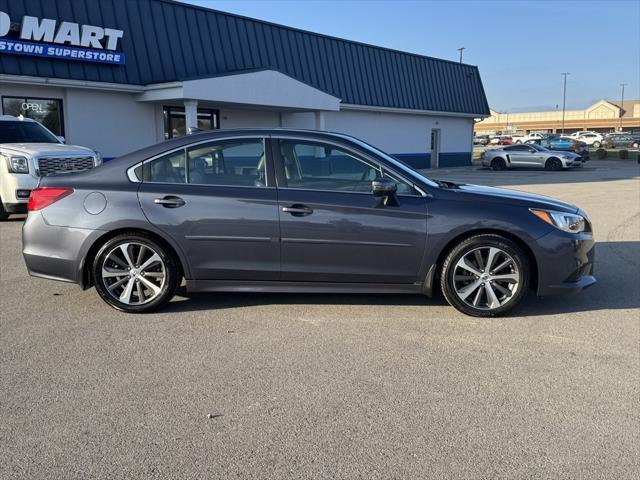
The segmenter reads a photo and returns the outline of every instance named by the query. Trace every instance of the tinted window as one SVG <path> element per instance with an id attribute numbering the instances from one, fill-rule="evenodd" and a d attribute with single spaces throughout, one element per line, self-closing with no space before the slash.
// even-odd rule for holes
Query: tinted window
<path id="1" fill-rule="evenodd" d="M 528 146 L 522 145 L 512 145 L 514 146 L 509 146 L 504 148 L 504 150 L 509 151 L 528 151 L 530 150 Z"/>
<path id="2" fill-rule="evenodd" d="M 249 140 L 238 140 L 218 142 L 195 147 L 188 149 L 188 171 L 189 183 L 211 185 L 246 186 L 252 186 L 263 187 L 267 186 L 266 177 L 266 164 L 264 152 L 264 143 L 262 139 L 251 139 Z"/>
<path id="3" fill-rule="evenodd" d="M 29 121 L 0 121 L 0 143 L 59 143 L 58 139 L 37 123 Z"/>
<path id="4" fill-rule="evenodd" d="M 185 163 L 185 151 L 181 150 L 163 156 L 156 159 L 143 165 L 143 181 L 148 182 L 173 183 L 185 183 L 186 174 Z"/>
<path id="5" fill-rule="evenodd" d="M 281 140 L 279 144 L 281 154 L 283 161 L 284 172 L 288 187 L 315 190 L 325 190 L 351 192 L 371 192 L 372 181 L 383 176 L 380 166 L 360 158 L 345 150 L 321 143 Z M 398 193 L 409 193 L 412 188 L 399 182 L 398 187 Z"/>

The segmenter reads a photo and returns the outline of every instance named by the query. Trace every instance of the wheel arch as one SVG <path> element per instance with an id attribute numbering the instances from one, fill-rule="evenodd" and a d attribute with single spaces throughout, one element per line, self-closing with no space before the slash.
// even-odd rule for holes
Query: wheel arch
<path id="1" fill-rule="evenodd" d="M 149 237 L 166 248 L 174 258 L 178 267 L 180 278 L 185 276 L 188 266 L 185 259 L 174 245 L 159 234 L 151 230 L 138 227 L 124 227 L 107 232 L 96 239 L 92 244 L 83 259 L 81 270 L 81 282 L 80 286 L 84 289 L 90 288 L 94 282 L 91 271 L 95 257 L 102 246 L 109 240 L 121 234 L 141 234 Z"/>
<path id="2" fill-rule="evenodd" d="M 425 293 L 431 298 L 434 286 L 440 283 L 436 281 L 439 277 L 441 268 L 447 256 L 456 245 L 468 238 L 479 235 L 488 234 L 499 235 L 512 241 L 521 248 L 526 255 L 529 263 L 530 269 L 529 287 L 537 292 L 539 275 L 537 260 L 532 250 L 526 242 L 519 236 L 508 231 L 497 229 L 484 228 L 463 232 L 449 239 L 440 252 L 435 263 L 429 269 L 425 283 Z"/>

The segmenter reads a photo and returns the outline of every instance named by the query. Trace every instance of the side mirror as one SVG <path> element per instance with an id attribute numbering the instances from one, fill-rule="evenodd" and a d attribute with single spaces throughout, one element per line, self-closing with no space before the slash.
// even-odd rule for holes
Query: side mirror
<path id="1" fill-rule="evenodd" d="M 375 197 L 391 197 L 396 195 L 397 189 L 397 184 L 389 178 L 383 177 L 382 178 L 378 178 L 372 182 L 372 192 Z"/>
<path id="2" fill-rule="evenodd" d="M 61 143 L 65 143 L 65 137 L 63 136 L 58 136 L 56 137 Z"/>

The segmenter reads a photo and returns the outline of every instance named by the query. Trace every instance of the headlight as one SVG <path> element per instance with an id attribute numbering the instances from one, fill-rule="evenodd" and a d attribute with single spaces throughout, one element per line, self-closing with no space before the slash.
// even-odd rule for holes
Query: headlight
<path id="1" fill-rule="evenodd" d="M 554 226 L 559 229 L 569 233 L 579 233 L 585 231 L 586 227 L 586 221 L 584 217 L 580 215 L 549 210 L 531 209 L 529 210 L 539 218 L 549 224 Z"/>
<path id="2" fill-rule="evenodd" d="M 97 151 L 94 151 L 96 160 L 95 162 L 95 166 L 98 166 L 102 164 L 103 162 L 103 158 L 101 153 Z"/>
<path id="3" fill-rule="evenodd" d="M 10 173 L 27 174 L 29 173 L 28 159 L 23 156 L 11 156 L 7 158 L 7 166 Z"/>

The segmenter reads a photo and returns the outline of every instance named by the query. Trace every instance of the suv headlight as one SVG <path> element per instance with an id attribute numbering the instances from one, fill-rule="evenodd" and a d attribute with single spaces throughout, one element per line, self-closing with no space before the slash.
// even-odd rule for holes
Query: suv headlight
<path id="1" fill-rule="evenodd" d="M 7 166 L 10 173 L 24 174 L 28 174 L 29 170 L 28 159 L 23 156 L 8 156 L 7 159 Z"/>
<path id="2" fill-rule="evenodd" d="M 581 215 L 562 212 L 549 210 L 534 209 L 530 209 L 531 213 L 547 223 L 559 229 L 569 233 L 577 233 L 584 232 L 586 229 L 587 223 L 585 218 Z"/>

